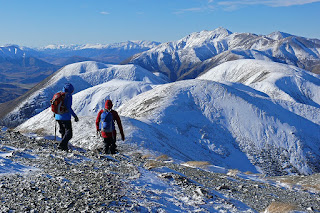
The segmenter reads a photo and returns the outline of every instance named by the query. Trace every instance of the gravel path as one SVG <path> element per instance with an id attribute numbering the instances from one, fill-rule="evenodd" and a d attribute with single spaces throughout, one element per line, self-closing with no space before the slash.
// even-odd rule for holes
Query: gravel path
<path id="1" fill-rule="evenodd" d="M 0 200 L 1 212 L 121 212 L 171 212 L 191 212 L 195 211 L 206 212 L 262 212 L 273 202 L 278 202 L 290 204 L 298 210 L 306 212 L 320 212 L 320 194 L 301 190 L 292 190 L 271 184 L 266 181 L 262 182 L 225 174 L 210 172 L 204 170 L 184 166 L 164 158 L 147 157 L 124 143 L 119 146 L 120 155 L 101 156 L 97 151 L 88 151 L 73 147 L 72 152 L 67 153 L 56 149 L 57 144 L 51 141 L 26 137 L 16 132 L 1 132 L 0 141 L 0 152 L 5 153 L 10 153 L 9 159 L 17 163 L 34 167 L 30 172 L 5 175 L 0 175 Z"/>

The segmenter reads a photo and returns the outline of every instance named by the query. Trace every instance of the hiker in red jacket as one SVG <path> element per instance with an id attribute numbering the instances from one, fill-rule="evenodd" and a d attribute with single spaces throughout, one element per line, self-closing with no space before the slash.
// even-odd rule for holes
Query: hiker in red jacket
<path id="1" fill-rule="evenodd" d="M 115 110 L 112 109 L 113 105 L 111 100 L 107 100 L 105 103 L 105 109 L 100 110 L 97 116 L 96 121 L 96 126 L 97 132 L 101 132 L 101 135 L 104 139 L 105 149 L 105 153 L 108 154 L 110 150 L 111 155 L 116 153 L 116 133 L 114 121 L 116 121 L 120 131 L 121 137 L 121 138 L 124 142 L 125 138 L 120 118 L 118 114 Z"/>

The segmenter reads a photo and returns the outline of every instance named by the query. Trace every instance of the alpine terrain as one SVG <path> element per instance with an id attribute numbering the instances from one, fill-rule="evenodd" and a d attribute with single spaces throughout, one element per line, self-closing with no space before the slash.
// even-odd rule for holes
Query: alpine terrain
<path id="1" fill-rule="evenodd" d="M 219 28 L 212 31 L 204 31 L 193 33 L 177 41 L 169 42 L 161 44 L 156 47 L 144 52 L 138 54 L 132 57 L 127 63 L 131 63 L 139 65 L 148 70 L 160 72 L 167 74 L 172 81 L 179 79 L 188 79 L 197 77 L 201 73 L 226 61 L 241 59 L 255 59 L 278 62 L 296 66 L 316 73 L 320 72 L 319 63 L 320 65 L 320 40 L 316 39 L 310 39 L 279 32 L 275 32 L 268 35 L 258 35 L 250 33 L 233 33 L 223 28 Z"/>
<path id="2" fill-rule="evenodd" d="M 43 81 L 2 111 L 0 139 L 0 205 L 5 212 L 70 212 L 74 211 L 97 212 L 320 212 L 320 76 L 314 73 L 319 62 L 319 40 L 309 39 L 278 32 L 265 36 L 231 32 L 222 28 L 194 33 L 178 41 L 161 44 L 134 56 L 120 65 L 91 61 L 79 62 L 67 65 Z M 58 150 L 57 145 L 61 138 L 49 102 L 54 94 L 62 89 L 67 81 L 75 87 L 72 108 L 79 118 L 79 122 L 72 122 L 73 136 L 70 142 L 70 152 Z M 118 154 L 102 154 L 103 140 L 97 133 L 95 126 L 96 116 L 109 98 L 114 102 L 113 107 L 120 115 L 125 135 L 125 142 L 117 138 Z"/>

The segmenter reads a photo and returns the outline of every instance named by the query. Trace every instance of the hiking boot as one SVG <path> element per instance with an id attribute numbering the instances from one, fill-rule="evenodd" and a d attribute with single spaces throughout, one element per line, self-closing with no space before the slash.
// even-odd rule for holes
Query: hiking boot
<path id="1" fill-rule="evenodd" d="M 63 147 L 59 145 L 57 148 L 60 150 L 68 152 L 68 147 Z"/>
<path id="2" fill-rule="evenodd" d="M 117 153 L 117 149 L 111 149 L 110 152 L 112 154 L 116 154 Z"/>
<path id="3" fill-rule="evenodd" d="M 106 154 L 110 154 L 110 150 L 109 149 L 105 149 L 104 152 Z"/>

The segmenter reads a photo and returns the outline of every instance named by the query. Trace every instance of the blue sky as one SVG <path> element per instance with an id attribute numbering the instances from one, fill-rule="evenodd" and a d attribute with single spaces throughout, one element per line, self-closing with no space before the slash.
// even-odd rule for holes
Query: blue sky
<path id="1" fill-rule="evenodd" d="M 145 40 L 165 42 L 179 39 L 193 32 L 198 32 L 204 30 L 212 30 L 219 27 L 223 27 L 233 32 L 248 32 L 258 34 L 268 34 L 275 31 L 280 31 L 310 38 L 320 38 L 320 0 L 0 0 L 0 45 L 13 44 L 31 47 L 39 47 L 51 44 L 107 44 L 131 40 Z"/>

